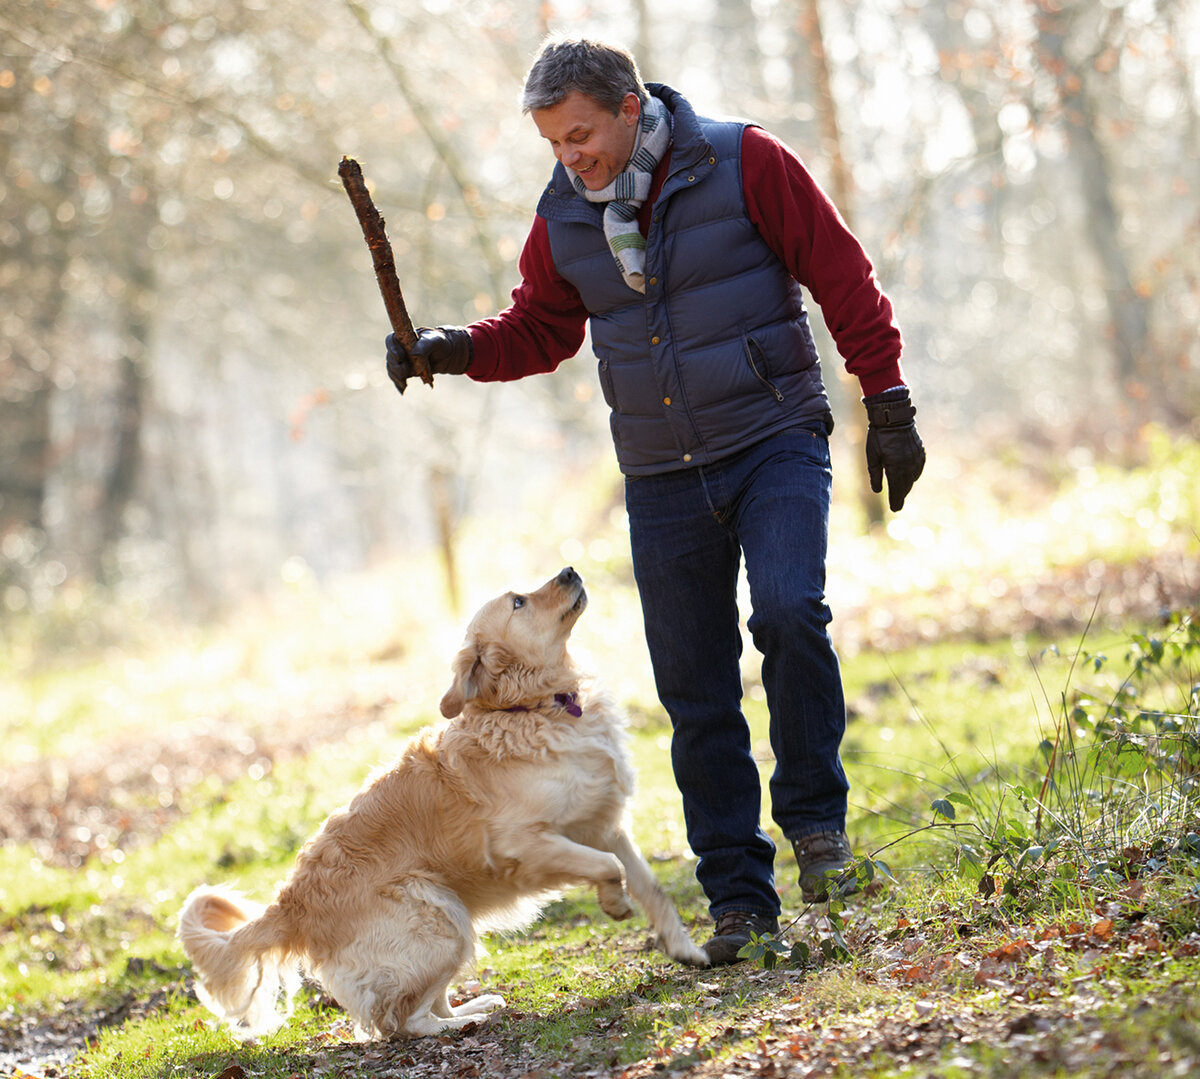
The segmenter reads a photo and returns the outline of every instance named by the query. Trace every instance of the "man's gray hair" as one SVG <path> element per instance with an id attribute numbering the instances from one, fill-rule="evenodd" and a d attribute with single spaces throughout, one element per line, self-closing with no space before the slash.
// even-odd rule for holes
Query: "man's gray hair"
<path id="1" fill-rule="evenodd" d="M 633 92 L 644 105 L 649 97 L 632 54 L 620 47 L 586 39 L 569 39 L 555 38 L 548 41 L 528 72 L 525 82 L 522 103 L 524 112 L 556 106 L 571 93 L 576 91 L 592 99 L 616 115 L 626 94 Z"/>

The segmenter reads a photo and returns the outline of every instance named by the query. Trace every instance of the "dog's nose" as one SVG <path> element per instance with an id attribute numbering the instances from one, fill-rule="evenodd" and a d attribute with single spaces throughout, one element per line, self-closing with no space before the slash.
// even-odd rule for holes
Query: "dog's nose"
<path id="1" fill-rule="evenodd" d="M 564 567 L 557 576 L 556 580 L 558 584 L 564 587 L 574 586 L 581 582 L 581 576 L 571 567 Z"/>

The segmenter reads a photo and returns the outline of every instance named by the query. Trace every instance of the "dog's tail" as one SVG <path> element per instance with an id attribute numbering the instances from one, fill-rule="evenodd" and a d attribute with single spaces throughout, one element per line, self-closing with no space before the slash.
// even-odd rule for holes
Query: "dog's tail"
<path id="1" fill-rule="evenodd" d="M 201 886 L 190 894 L 181 910 L 178 936 L 197 973 L 196 993 L 201 1002 L 230 1025 L 235 1033 L 248 1036 L 266 1033 L 277 1028 L 291 1012 L 291 998 L 300 985 L 299 961 L 290 950 L 279 907 L 265 907 L 244 898 L 228 888 Z"/>

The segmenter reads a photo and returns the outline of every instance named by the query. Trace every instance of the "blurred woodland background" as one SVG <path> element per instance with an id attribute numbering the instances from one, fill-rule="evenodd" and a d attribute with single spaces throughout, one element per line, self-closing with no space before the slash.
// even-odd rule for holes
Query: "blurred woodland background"
<path id="1" fill-rule="evenodd" d="M 488 388 L 444 378 L 398 396 L 384 375 L 383 339 L 389 328 L 357 221 L 336 175 L 343 154 L 359 159 L 387 223 L 410 312 L 418 324 L 466 322 L 504 307 L 552 155 L 518 105 L 523 76 L 547 31 L 612 38 L 634 49 L 645 78 L 677 86 L 704 112 L 753 118 L 792 144 L 832 195 L 872 256 L 900 317 L 922 433 L 954 483 L 969 489 L 977 461 L 1012 460 L 1011 478 L 1075 454 L 1119 463 L 1136 452 L 1146 425 L 1200 437 L 1200 5 L 1193 0 L 632 0 L 522 4 L 504 0 L 5 0 L 0 22 L 0 614 L 81 603 L 95 585 L 142 616 L 212 617 L 250 591 L 367 568 L 415 547 L 451 544 L 459 521 L 504 510 L 552 516 L 557 494 L 600 459 L 611 462 L 606 417 L 588 348 L 554 375 Z M 841 363 L 825 337 L 823 355 L 843 441 L 857 422 L 857 392 L 833 377 Z M 856 491 L 863 468 L 859 451 L 837 456 L 839 494 Z"/>

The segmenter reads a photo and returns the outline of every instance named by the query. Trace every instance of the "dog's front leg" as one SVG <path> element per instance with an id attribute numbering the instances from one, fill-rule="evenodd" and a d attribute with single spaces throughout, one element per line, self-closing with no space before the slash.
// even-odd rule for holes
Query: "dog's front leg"
<path id="1" fill-rule="evenodd" d="M 485 994 L 457 1005 L 451 1005 L 448 992 L 442 991 L 440 998 L 435 997 L 430 1010 L 435 1017 L 441 1019 L 484 1014 L 505 1006 L 505 998 L 496 994 Z"/>
<path id="2" fill-rule="evenodd" d="M 627 829 L 621 827 L 610 838 L 611 848 L 624 866 L 629 890 L 645 912 L 658 937 L 664 951 L 677 961 L 696 966 L 708 966 L 708 958 L 705 952 L 694 944 L 686 932 L 674 903 L 663 889 Z"/>
<path id="3" fill-rule="evenodd" d="M 634 908 L 626 891 L 622 863 L 613 853 L 582 845 L 558 833 L 543 831 L 505 844 L 517 864 L 517 874 L 523 891 L 531 893 L 551 890 L 582 882 L 594 884 L 601 910 L 617 921 L 633 916 Z"/>

